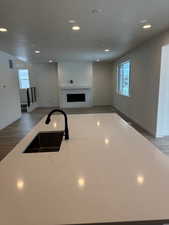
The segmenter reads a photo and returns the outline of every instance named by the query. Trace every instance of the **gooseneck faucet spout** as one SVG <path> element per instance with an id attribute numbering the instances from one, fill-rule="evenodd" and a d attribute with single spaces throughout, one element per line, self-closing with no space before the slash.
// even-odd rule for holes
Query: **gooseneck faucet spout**
<path id="1" fill-rule="evenodd" d="M 65 131 L 64 132 L 65 136 L 65 140 L 68 140 L 69 138 L 68 122 L 67 116 L 65 112 L 64 111 L 59 109 L 54 109 L 56 110 L 53 110 L 49 113 L 45 122 L 45 124 L 49 125 L 48 124 L 50 123 L 52 114 L 56 112 L 59 112 L 64 115 L 65 123 Z"/>

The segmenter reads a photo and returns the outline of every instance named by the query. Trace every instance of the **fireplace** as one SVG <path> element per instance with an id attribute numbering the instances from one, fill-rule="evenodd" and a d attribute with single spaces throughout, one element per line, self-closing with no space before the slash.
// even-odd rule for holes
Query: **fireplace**
<path id="1" fill-rule="evenodd" d="M 78 86 L 72 85 L 70 86 L 61 86 L 60 91 L 60 107 L 63 108 L 76 108 L 87 107 L 91 107 L 92 103 L 92 94 L 91 87 L 87 86 Z"/>
<path id="2" fill-rule="evenodd" d="M 72 94 L 67 94 L 67 102 L 85 102 L 86 101 L 86 97 L 84 93 L 80 93 L 74 94 L 70 93 Z"/>

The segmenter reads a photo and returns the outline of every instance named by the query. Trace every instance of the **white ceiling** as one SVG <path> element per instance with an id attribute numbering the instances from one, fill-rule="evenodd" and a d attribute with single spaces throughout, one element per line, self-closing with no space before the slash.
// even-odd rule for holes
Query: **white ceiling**
<path id="1" fill-rule="evenodd" d="M 51 58 L 57 61 L 72 61 L 79 60 L 92 61 L 100 58 L 103 60 L 110 60 L 118 57 L 141 42 L 166 29 L 169 28 L 169 0 L 0 0 L 0 26 L 9 28 L 7 33 L 0 33 L 0 49 L 23 59 L 35 62 L 46 62 Z M 78 32 L 74 32 L 70 29 L 72 25 L 67 22 L 71 19 L 75 19 L 82 29 Z M 148 31 L 141 29 L 140 21 L 146 19 L 154 27 Z M 104 11 L 99 14 L 92 14 L 92 9 L 101 9 Z M 40 48 L 41 54 L 37 55 L 33 51 Z M 113 50 L 107 53 L 103 51 L 106 47 Z"/>

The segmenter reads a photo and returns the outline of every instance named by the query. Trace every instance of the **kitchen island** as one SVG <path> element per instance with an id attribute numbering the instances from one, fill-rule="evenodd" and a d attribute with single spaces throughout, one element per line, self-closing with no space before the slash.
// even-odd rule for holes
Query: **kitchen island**
<path id="1" fill-rule="evenodd" d="M 24 154 L 23 153 L 34 137 L 41 131 L 55 131 L 64 129 L 64 122 L 62 114 L 53 116 L 50 125 L 45 125 L 45 118 L 40 121 L 34 128 L 13 150 L 0 164 L 0 225 L 49 225 L 80 224 L 119 223 L 138 222 L 147 224 L 152 223 L 157 223 L 161 224 L 169 222 L 169 158 L 160 151 L 115 113 L 107 114 L 69 115 L 68 119 L 70 136 L 70 140 L 63 140 L 59 152 L 37 153 Z"/>

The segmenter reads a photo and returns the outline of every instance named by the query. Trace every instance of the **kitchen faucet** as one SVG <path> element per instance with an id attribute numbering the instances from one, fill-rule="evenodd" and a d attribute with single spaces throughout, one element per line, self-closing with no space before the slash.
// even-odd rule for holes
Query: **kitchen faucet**
<path id="1" fill-rule="evenodd" d="M 65 140 L 68 140 L 69 138 L 68 122 L 67 116 L 65 112 L 63 110 L 57 109 L 52 110 L 50 113 L 49 113 L 45 122 L 45 124 L 49 124 L 50 123 L 52 114 L 56 112 L 59 112 L 64 115 L 65 123 L 65 129 L 64 133 L 65 137 Z"/>

